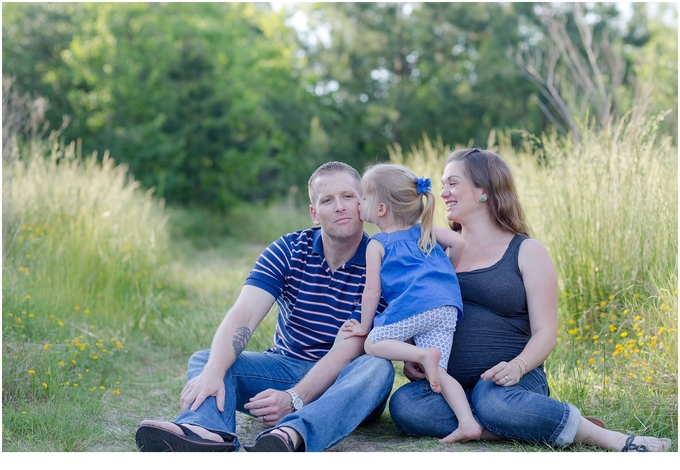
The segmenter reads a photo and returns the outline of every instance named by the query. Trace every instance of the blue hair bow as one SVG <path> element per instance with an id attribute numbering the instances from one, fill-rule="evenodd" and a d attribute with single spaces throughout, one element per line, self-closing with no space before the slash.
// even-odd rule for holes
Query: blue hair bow
<path id="1" fill-rule="evenodd" d="M 431 182 L 429 178 L 422 177 L 420 178 L 415 178 L 415 182 L 418 194 L 421 195 L 431 191 L 432 187 Z"/>

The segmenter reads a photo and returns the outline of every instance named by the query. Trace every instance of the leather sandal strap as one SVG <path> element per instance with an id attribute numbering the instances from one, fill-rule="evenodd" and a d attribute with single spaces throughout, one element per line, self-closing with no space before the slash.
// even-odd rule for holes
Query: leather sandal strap
<path id="1" fill-rule="evenodd" d="M 185 436 L 194 436 L 202 439 L 208 442 L 214 442 L 204 438 L 189 428 L 179 423 L 172 423 L 179 427 L 183 432 Z M 207 430 L 214 433 L 218 435 L 226 442 L 232 442 L 234 438 L 233 436 L 225 432 L 219 431 Z"/>
<path id="2" fill-rule="evenodd" d="M 636 436 L 632 435 L 628 437 L 624 446 L 622 449 L 622 452 L 634 451 L 639 452 L 647 452 L 649 451 L 647 447 L 643 444 L 639 445 L 633 443 L 634 440 Z"/>

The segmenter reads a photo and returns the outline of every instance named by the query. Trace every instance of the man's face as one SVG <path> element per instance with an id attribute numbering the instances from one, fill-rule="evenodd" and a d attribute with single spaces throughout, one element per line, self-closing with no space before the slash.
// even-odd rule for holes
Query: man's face
<path id="1" fill-rule="evenodd" d="M 314 223 L 321 226 L 324 233 L 332 237 L 343 239 L 352 238 L 363 232 L 363 223 L 360 218 L 358 208 L 361 192 L 358 182 L 347 173 L 343 172 L 338 172 L 318 177 L 313 183 L 317 199 L 310 205 L 310 214 Z"/>

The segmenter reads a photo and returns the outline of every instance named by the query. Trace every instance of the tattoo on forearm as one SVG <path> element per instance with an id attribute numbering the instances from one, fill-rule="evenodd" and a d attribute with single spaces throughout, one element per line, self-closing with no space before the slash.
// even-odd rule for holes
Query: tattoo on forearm
<path id="1" fill-rule="evenodd" d="M 238 328 L 235 333 L 233 337 L 232 344 L 234 349 L 234 353 L 237 358 L 244 350 L 251 336 L 251 332 L 247 327 L 243 326 Z"/>

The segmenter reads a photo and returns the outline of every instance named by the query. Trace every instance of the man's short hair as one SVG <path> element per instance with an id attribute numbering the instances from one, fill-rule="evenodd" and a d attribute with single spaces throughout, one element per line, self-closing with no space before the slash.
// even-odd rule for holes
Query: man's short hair
<path id="1" fill-rule="evenodd" d="M 314 205 L 316 201 L 316 191 L 314 185 L 315 180 L 320 177 L 340 172 L 344 172 L 350 175 L 357 183 L 357 185 L 360 189 L 361 177 L 357 170 L 345 163 L 335 161 L 331 161 L 321 165 L 318 169 L 313 172 L 308 181 L 308 191 L 311 205 Z"/>

